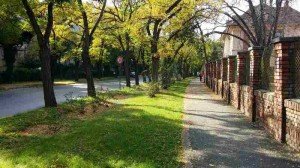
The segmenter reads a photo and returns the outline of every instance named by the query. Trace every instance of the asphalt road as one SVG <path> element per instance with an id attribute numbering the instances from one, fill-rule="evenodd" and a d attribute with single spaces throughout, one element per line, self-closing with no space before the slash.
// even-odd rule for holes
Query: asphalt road
<path id="1" fill-rule="evenodd" d="M 44 106 L 43 92 L 42 88 L 21 88 L 0 92 L 0 118 L 5 117 L 11 116 L 16 114 L 40 108 Z M 87 92 L 87 85 L 84 83 L 75 84 L 63 86 L 55 86 L 55 93 L 58 104 L 59 103 L 65 102 L 67 97 L 71 96 L 74 97 L 79 97 L 86 96 Z M 101 90 L 101 88 L 105 90 L 109 89 L 110 90 L 114 90 L 119 89 L 119 81 L 116 79 L 112 80 L 109 80 L 101 82 L 95 82 L 96 90 Z M 125 87 L 125 82 L 122 80 L 122 87 Z M 132 80 L 131 83 L 134 84 L 134 80 Z"/>

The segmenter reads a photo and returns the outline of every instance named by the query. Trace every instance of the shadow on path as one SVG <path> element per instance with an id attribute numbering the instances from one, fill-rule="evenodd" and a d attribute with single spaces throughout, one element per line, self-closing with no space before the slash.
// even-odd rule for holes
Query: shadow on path
<path id="1" fill-rule="evenodd" d="M 185 97 L 185 113 L 184 118 L 186 130 L 184 134 L 185 155 L 186 167 L 245 167 L 249 168 L 264 167 L 280 168 L 291 167 L 300 167 L 300 162 L 299 157 L 286 146 L 277 142 L 268 136 L 262 128 L 255 127 L 237 110 L 231 106 L 226 105 L 223 100 L 213 94 L 204 84 L 200 84 L 197 80 L 193 80 L 187 90 Z"/>

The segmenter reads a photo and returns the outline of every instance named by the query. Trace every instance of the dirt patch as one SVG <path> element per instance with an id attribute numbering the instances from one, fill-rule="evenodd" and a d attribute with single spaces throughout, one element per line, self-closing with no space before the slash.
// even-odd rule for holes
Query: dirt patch
<path id="1" fill-rule="evenodd" d="M 128 98 L 128 96 L 122 95 L 116 95 L 112 98 L 119 100 L 122 100 Z"/>
<path id="2" fill-rule="evenodd" d="M 82 119 L 94 117 L 97 114 L 101 113 L 105 111 L 113 106 L 113 104 L 109 102 L 103 102 L 99 103 L 93 103 L 87 104 L 83 107 L 75 109 L 77 110 L 76 112 L 72 112 L 68 113 L 67 117 L 69 118 L 73 118 Z"/>
<path id="3" fill-rule="evenodd" d="M 23 135 L 45 135 L 50 136 L 58 133 L 63 132 L 67 130 L 67 128 L 66 126 L 56 125 L 52 125 L 40 124 L 42 125 L 37 125 L 29 127 L 20 133 Z"/>

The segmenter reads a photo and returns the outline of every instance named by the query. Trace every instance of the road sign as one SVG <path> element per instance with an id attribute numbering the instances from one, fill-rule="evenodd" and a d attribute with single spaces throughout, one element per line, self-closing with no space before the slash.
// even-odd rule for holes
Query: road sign
<path id="1" fill-rule="evenodd" d="M 118 64 L 122 64 L 123 62 L 124 61 L 122 56 L 118 56 L 117 60 Z"/>

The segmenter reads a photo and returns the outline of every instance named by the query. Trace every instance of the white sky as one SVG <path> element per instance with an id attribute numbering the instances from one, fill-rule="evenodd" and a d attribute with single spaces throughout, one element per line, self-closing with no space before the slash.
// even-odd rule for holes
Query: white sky
<path id="1" fill-rule="evenodd" d="M 291 2 L 289 4 L 291 7 L 299 11 L 300 11 L 300 0 L 291 0 Z M 241 9 L 246 10 L 247 10 L 248 7 L 246 2 L 244 1 L 246 0 L 240 0 L 240 2 L 238 5 Z M 202 28 L 207 30 L 203 30 L 207 32 L 214 27 L 216 26 L 207 23 L 205 24 L 204 22 L 203 26 L 204 27 Z M 112 6 L 112 0 L 107 0 L 108 4 L 106 5 L 111 6 Z M 221 36 L 219 35 L 213 35 L 212 38 L 217 39 Z M 254 0 L 254 5 L 257 5 L 259 1 L 260 0 Z M 227 2 L 232 2 L 239 1 L 239 0 L 227 0 Z M 215 30 L 221 31 L 225 30 L 223 29 L 225 28 L 219 28 Z M 226 18 L 221 18 L 222 22 L 226 21 Z M 90 0 L 82 0 L 85 1 L 92 1 Z"/>

